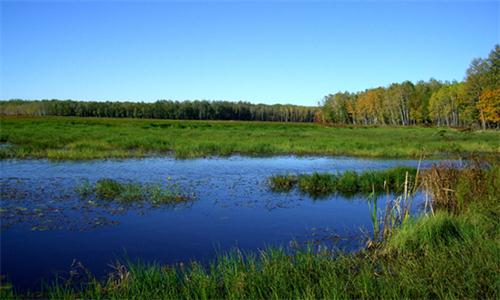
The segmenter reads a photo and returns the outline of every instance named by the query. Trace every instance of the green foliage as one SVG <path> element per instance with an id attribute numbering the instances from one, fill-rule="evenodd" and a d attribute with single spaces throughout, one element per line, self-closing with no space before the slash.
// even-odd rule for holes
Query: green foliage
<path id="1" fill-rule="evenodd" d="M 0 115 L 51 116 L 103 117 L 126 118 L 160 119 L 207 120 L 233 120 L 256 121 L 301 122 L 313 122 L 317 108 L 303 106 L 275 104 L 276 105 L 254 104 L 246 102 L 214 101 L 181 101 L 161 100 L 154 103 L 134 102 L 114 102 L 59 100 L 51 100 L 31 101 L 14 99 L 16 100 L 0 101 Z M 164 124 L 151 123 L 151 127 L 167 128 Z"/>

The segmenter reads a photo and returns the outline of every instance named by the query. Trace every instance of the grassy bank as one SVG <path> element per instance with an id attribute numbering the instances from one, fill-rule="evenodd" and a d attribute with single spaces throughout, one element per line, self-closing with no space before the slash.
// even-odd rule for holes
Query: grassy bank
<path id="1" fill-rule="evenodd" d="M 365 127 L 328 127 L 315 124 L 219 121 L 190 121 L 82 118 L 72 117 L 0 117 L 0 142 L 7 144 L 0 148 L 0 158 L 21 158 L 80 159 L 140 157 L 157 154 L 163 155 L 172 154 L 181 158 L 236 154 L 251 155 L 277 155 L 282 154 L 311 155 L 346 155 L 372 157 L 418 157 L 422 154 L 429 156 L 441 156 L 445 154 L 483 153 L 496 154 L 500 153 L 500 131 L 478 131 L 464 132 L 454 129 L 433 128 Z"/>
<path id="2" fill-rule="evenodd" d="M 355 253 L 304 250 L 293 254 L 283 249 L 270 249 L 254 254 L 243 255 L 237 251 L 221 256 L 208 267 L 195 262 L 170 266 L 136 264 L 118 265 L 106 281 L 100 281 L 93 278 L 81 285 L 59 283 L 45 288 L 41 294 L 33 294 L 29 297 L 42 297 L 52 299 L 119 299 L 130 298 L 153 299 L 226 299 L 341 298 L 464 298 L 497 299 L 500 295 L 500 284 L 498 272 L 500 264 L 499 230 L 500 210 L 498 196 L 500 192 L 500 167 L 485 169 L 466 168 L 460 171 L 441 168 L 425 174 L 424 183 L 439 181 L 440 185 L 429 185 L 437 203 L 434 213 L 417 218 L 404 220 L 398 227 L 393 227 L 384 239 L 371 248 Z M 0 291 L 2 298 L 17 297 L 10 286 L 5 285 Z M 474 190 L 463 190 L 459 186 L 473 178 L 482 180 L 469 183 L 474 185 Z M 454 190 L 451 194 L 439 195 L 440 189 Z M 472 192 L 476 195 L 470 198 Z"/>

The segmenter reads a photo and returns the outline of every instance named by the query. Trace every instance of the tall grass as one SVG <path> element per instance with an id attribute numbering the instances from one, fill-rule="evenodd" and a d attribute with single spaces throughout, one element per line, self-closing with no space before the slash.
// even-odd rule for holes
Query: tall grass
<path id="1" fill-rule="evenodd" d="M 477 160 L 465 162 L 465 166 L 456 166 L 452 164 L 444 164 L 434 165 L 428 170 L 423 173 L 423 183 L 433 200 L 433 204 L 435 208 L 442 209 L 452 213 L 459 213 L 466 209 L 470 204 L 478 199 L 485 199 L 487 195 L 500 195 L 500 169 L 498 164 L 491 165 Z M 483 171 L 486 169 L 490 170 L 487 172 Z"/>
<path id="2" fill-rule="evenodd" d="M 332 174 L 322 173 L 316 173 L 316 172 L 311 175 L 300 175 L 298 178 L 298 186 L 300 191 L 308 194 L 314 197 L 324 196 L 332 193 L 336 191 L 337 187 L 338 180 L 338 176 Z"/>
<path id="3" fill-rule="evenodd" d="M 372 157 L 419 157 L 423 152 L 428 157 L 442 157 L 449 153 L 462 154 L 472 152 L 498 154 L 500 147 L 500 131 L 461 132 L 455 129 L 382 127 L 329 127 L 316 124 L 219 121 L 184 121 L 63 117 L 8 117 L 0 116 L 0 142 L 7 143 L 10 147 L 0 147 L 0 158 L 47 158 L 56 160 L 63 159 L 95 159 L 111 157 L 121 158 L 128 157 L 142 157 L 150 155 L 173 155 L 179 158 L 203 157 L 209 155 L 219 155 L 224 156 L 233 154 L 252 155 L 346 155 Z M 437 131 L 443 131 L 445 135 L 437 135 Z"/>
<path id="4" fill-rule="evenodd" d="M 415 195 L 418 190 L 418 174 L 419 168 L 412 176 L 408 170 L 405 173 L 402 191 L 395 198 L 387 200 L 385 211 L 381 219 L 377 219 L 377 203 L 375 198 L 374 202 L 374 206 L 371 217 L 374 231 L 374 236 L 373 243 L 368 244 L 373 247 L 378 245 L 379 242 L 383 242 L 389 240 L 394 231 L 409 221 L 412 203 Z M 401 169 L 396 170 L 398 171 L 390 170 L 389 174 L 400 174 Z M 388 197 L 390 197 L 388 188 L 387 190 Z M 400 186 L 396 186 L 397 190 Z"/>
<path id="5" fill-rule="evenodd" d="M 369 170 L 361 173 L 353 171 L 347 171 L 341 174 L 319 173 L 292 175 L 294 174 L 282 175 L 274 175 L 269 177 L 268 182 L 269 186 L 272 191 L 287 192 L 293 189 L 296 185 L 300 191 L 314 197 L 326 196 L 337 192 L 344 195 L 351 195 L 357 193 L 364 193 L 367 195 L 371 193 L 381 193 L 386 191 L 397 192 L 403 192 L 405 189 L 405 183 L 412 185 L 415 180 L 417 173 L 417 169 L 412 167 L 397 167 L 378 171 Z M 407 186 L 411 189 L 414 186 Z M 406 178 L 407 174 L 410 177 Z"/>

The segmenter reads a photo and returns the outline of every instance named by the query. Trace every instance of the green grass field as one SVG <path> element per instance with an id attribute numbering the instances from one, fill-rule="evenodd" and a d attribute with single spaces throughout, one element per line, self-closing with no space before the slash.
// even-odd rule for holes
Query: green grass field
<path id="1" fill-rule="evenodd" d="M 179 158 L 201 157 L 212 155 L 224 156 L 233 154 L 252 155 L 275 155 L 284 154 L 307 155 L 346 155 L 372 157 L 417 158 L 423 154 L 427 157 L 443 157 L 448 154 L 462 154 L 477 153 L 496 154 L 500 153 L 500 132 L 495 130 L 463 132 L 455 129 L 444 128 L 400 127 L 330 127 L 309 123 L 283 123 L 227 121 L 186 121 L 135 119 L 109 119 L 66 117 L 0 117 L 0 142 L 7 144 L 0 148 L 0 157 L 7 158 L 85 159 L 139 157 L 151 155 L 172 155 Z"/>

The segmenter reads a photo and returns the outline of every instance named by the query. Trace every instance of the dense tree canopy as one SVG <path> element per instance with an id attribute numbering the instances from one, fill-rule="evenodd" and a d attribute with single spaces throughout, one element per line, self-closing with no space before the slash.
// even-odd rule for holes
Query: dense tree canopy
<path id="1" fill-rule="evenodd" d="M 51 100 L 33 101 L 12 100 L 0 103 L 0 115 L 30 115 L 41 116 L 46 115 L 92 117 L 117 117 L 140 118 L 175 119 L 214 120 L 240 120 L 294 122 L 313 122 L 317 108 L 291 105 L 275 105 L 253 104 L 245 102 L 213 101 L 171 101 L 163 100 L 152 103 L 134 102 L 94 102 L 65 100 Z"/>
<path id="2" fill-rule="evenodd" d="M 400 125 L 431 124 L 442 126 L 468 126 L 479 124 L 484 128 L 500 127 L 500 46 L 496 45 L 487 59 L 474 59 L 466 72 L 466 76 L 464 82 L 443 82 L 432 79 L 428 81 L 420 81 L 415 84 L 409 81 L 401 83 L 394 83 L 386 87 L 379 87 L 356 93 L 343 92 L 327 95 L 323 100 L 321 114 L 317 119 L 326 122 L 344 124 L 381 124 Z"/>

